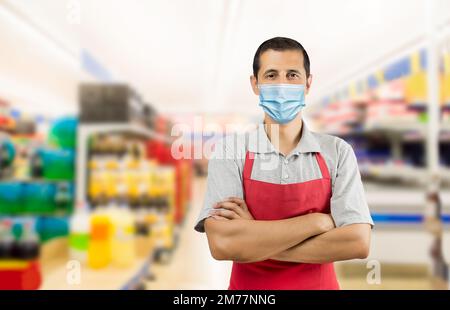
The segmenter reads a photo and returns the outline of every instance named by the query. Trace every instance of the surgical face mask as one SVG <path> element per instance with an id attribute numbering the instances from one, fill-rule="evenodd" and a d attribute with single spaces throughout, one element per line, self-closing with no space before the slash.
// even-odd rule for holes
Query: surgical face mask
<path id="1" fill-rule="evenodd" d="M 276 122 L 280 124 L 286 124 L 294 119 L 305 105 L 305 86 L 302 84 L 258 84 L 259 91 L 260 105 L 267 114 Z"/>

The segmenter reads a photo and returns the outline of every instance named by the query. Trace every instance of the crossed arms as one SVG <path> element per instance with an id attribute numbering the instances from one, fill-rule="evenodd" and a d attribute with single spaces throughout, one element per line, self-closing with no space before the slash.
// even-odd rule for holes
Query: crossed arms
<path id="1" fill-rule="evenodd" d="M 248 209 L 244 200 L 232 197 L 224 201 L 220 202 L 214 207 L 215 211 L 206 219 L 204 223 L 210 249 L 212 256 L 218 260 L 231 260 L 236 262 L 247 263 L 271 259 L 282 261 L 308 263 L 324 263 L 358 258 L 362 259 L 368 256 L 370 244 L 370 233 L 371 229 L 369 224 L 354 224 L 336 228 L 330 214 L 314 213 L 282 220 L 266 221 L 254 220 Z"/>

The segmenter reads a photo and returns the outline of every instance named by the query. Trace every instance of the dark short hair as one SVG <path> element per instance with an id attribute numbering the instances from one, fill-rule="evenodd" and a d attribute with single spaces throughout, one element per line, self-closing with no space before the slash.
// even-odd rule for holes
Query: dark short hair
<path id="1" fill-rule="evenodd" d="M 310 60 L 308 55 L 305 49 L 300 43 L 295 40 L 289 38 L 283 37 L 274 37 L 262 43 L 258 48 L 254 56 L 253 65 L 253 74 L 257 79 L 257 75 L 260 68 L 260 57 L 265 51 L 270 50 L 280 51 L 291 50 L 296 50 L 300 51 L 303 55 L 304 68 L 306 72 L 308 78 L 310 74 Z"/>

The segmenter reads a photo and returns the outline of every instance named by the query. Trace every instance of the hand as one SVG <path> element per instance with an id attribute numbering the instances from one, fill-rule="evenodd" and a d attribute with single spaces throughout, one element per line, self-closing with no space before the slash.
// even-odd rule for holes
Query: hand
<path id="1" fill-rule="evenodd" d="M 254 220 L 254 219 L 247 206 L 244 200 L 240 198 L 235 197 L 231 197 L 218 203 L 214 206 L 214 211 L 211 212 L 211 216 L 216 219 L 221 220 L 230 220 L 239 219 L 250 220 Z"/>

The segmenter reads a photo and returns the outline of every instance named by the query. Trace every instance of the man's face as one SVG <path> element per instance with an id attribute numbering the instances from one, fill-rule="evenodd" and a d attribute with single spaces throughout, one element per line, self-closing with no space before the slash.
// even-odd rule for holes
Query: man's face
<path id="1" fill-rule="evenodd" d="M 300 51 L 294 50 L 274 51 L 276 50 L 268 50 L 260 55 L 260 67 L 257 79 L 252 75 L 251 78 L 251 83 L 253 90 L 256 95 L 259 95 L 259 90 L 257 86 L 259 84 L 301 84 L 305 85 L 305 94 L 308 94 L 312 80 L 312 76 L 307 77 L 303 62 L 304 60 L 303 55 Z"/>

